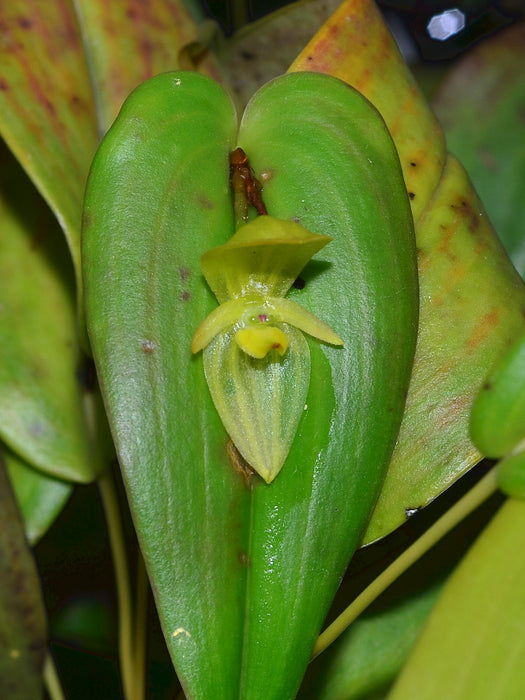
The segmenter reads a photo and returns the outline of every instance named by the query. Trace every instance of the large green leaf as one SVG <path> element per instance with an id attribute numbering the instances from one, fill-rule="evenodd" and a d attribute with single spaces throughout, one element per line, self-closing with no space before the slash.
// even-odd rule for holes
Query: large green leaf
<path id="1" fill-rule="evenodd" d="M 398 151 L 415 221 L 420 283 L 420 329 L 413 373 L 398 442 L 373 516 L 362 542 L 367 543 L 384 536 L 405 521 L 408 513 L 429 503 L 482 457 L 471 441 L 469 430 L 469 411 L 475 396 L 488 373 L 516 336 L 524 331 L 525 289 L 502 248 L 474 190 L 460 163 L 447 156 L 443 133 L 402 58 L 373 0 L 345 0 L 293 63 L 290 70 L 314 70 L 338 76 L 363 93 L 377 108 L 384 118 Z M 465 103 L 469 123 L 473 120 L 469 105 Z"/>
<path id="2" fill-rule="evenodd" d="M 0 217 L 2 224 L 0 243 L 1 310 L 0 317 L 0 436 L 9 447 L 31 465 L 51 475 L 64 479 L 85 482 L 94 478 L 91 449 L 88 442 L 83 404 L 83 391 L 78 374 L 80 359 L 74 297 L 74 284 L 68 252 L 59 229 L 48 208 L 4 145 L 0 151 Z"/>
<path id="3" fill-rule="evenodd" d="M 510 499 L 502 507 L 472 547 L 447 583 L 410 658 L 388 700 L 440 700 L 444 698 L 452 700 L 472 700 L 481 698 L 518 700 L 525 695 L 525 668 L 523 661 L 525 642 L 523 631 L 525 624 L 525 559 L 522 554 L 525 531 L 525 500 Z"/>
<path id="4" fill-rule="evenodd" d="M 2 526 L 0 530 L 0 697 L 12 700 L 25 700 L 42 696 L 42 670 L 45 653 L 46 639 L 46 618 L 37 569 L 25 537 L 23 523 L 18 511 L 1 454 L 0 455 L 0 512 L 2 516 Z"/>
<path id="5" fill-rule="evenodd" d="M 194 73 L 162 75 L 138 88 L 126 103 L 96 156 L 89 183 L 85 211 L 84 266 L 89 331 L 136 524 L 156 596 L 167 640 L 187 694 L 201 698 L 287 698 L 295 695 L 322 621 L 375 500 L 401 418 L 414 347 L 417 315 L 417 284 L 412 223 L 397 156 L 382 120 L 361 96 L 337 80 L 313 74 L 288 76 L 264 88 L 247 109 L 238 138 L 264 182 L 270 214 L 300 220 L 311 230 L 334 238 L 320 259 L 304 269 L 305 288 L 293 296 L 339 331 L 346 344 L 344 350 L 309 341 L 312 364 L 311 383 L 295 440 L 280 475 L 269 485 L 250 475 L 219 422 L 204 381 L 200 355 L 191 359 L 191 339 L 197 326 L 215 305 L 200 273 L 199 258 L 210 247 L 227 241 L 234 231 L 233 209 L 228 180 L 228 152 L 234 148 L 237 126 L 231 103 L 217 85 Z"/>
<path id="6" fill-rule="evenodd" d="M 184 77 L 170 75 L 142 85 L 125 104 L 94 162 L 85 210 L 84 267 L 88 321 L 92 343 L 136 527 L 160 612 L 166 638 L 182 681 L 195 697 L 229 697 L 239 678 L 245 580 L 248 563 L 249 505 L 243 480 L 233 472 L 225 447 L 227 439 L 207 391 L 201 356 L 191 358 L 191 338 L 198 324 L 214 307 L 213 298 L 200 273 L 199 256 L 206 249 L 225 241 L 234 228 L 228 181 L 228 152 L 234 148 L 237 124 L 234 110 L 219 86 L 203 93 L 201 81 L 192 76 L 189 87 Z"/>
<path id="7" fill-rule="evenodd" d="M 413 510 L 424 506 L 481 459 L 481 454 L 472 442 L 470 435 L 470 413 L 473 401 L 492 367 L 504 355 L 516 336 L 523 333 L 525 313 L 525 288 L 502 248 L 462 167 L 450 156 L 430 209 L 419 220 L 417 237 L 419 257 L 421 311 L 418 344 L 405 415 L 387 478 L 365 538 L 368 542 L 379 538 L 395 524 L 401 524 Z"/>

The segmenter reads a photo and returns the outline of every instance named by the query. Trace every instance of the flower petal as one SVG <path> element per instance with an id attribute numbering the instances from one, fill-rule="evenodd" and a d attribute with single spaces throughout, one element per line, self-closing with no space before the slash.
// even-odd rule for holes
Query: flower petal
<path id="1" fill-rule="evenodd" d="M 204 351 L 204 369 L 211 395 L 222 422 L 239 452 L 255 471 L 268 483 L 276 477 L 285 461 L 294 438 L 305 404 L 310 377 L 310 351 L 304 335 L 292 326 L 279 323 L 279 327 L 289 341 L 289 348 L 282 357 L 277 353 L 270 353 L 262 359 L 256 359 L 244 352 L 235 340 L 236 329 L 231 329 L 216 336 Z"/>
<path id="2" fill-rule="evenodd" d="M 331 327 L 306 309 L 292 300 L 283 298 L 267 300 L 269 304 L 271 303 L 274 316 L 280 321 L 290 324 L 309 335 L 318 339 L 325 343 L 343 347 L 344 342 Z"/>
<path id="3" fill-rule="evenodd" d="M 239 228 L 226 244 L 208 250 L 201 256 L 201 268 L 210 287 L 220 302 L 236 297 L 256 294 L 263 296 L 284 296 L 311 257 L 332 240 L 330 236 L 316 234 L 309 231 L 298 223 L 268 216 L 260 216 L 249 223 Z"/>
<path id="4" fill-rule="evenodd" d="M 289 344 L 286 334 L 279 328 L 272 326 L 259 325 L 239 329 L 234 336 L 237 343 L 241 349 L 249 355 L 257 359 L 263 359 L 273 348 L 282 356 L 287 351 Z"/>

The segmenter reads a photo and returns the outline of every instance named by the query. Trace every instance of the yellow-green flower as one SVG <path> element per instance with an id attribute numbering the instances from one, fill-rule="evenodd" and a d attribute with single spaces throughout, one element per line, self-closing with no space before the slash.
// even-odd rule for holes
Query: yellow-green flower
<path id="1" fill-rule="evenodd" d="M 295 302 L 284 297 L 311 257 L 329 242 L 332 238 L 312 233 L 297 223 L 268 216 L 261 216 L 240 228 L 227 243 L 207 251 L 200 260 L 205 279 L 221 304 L 199 325 L 192 342 L 192 353 L 204 350 L 205 374 L 215 406 L 228 433 L 239 451 L 252 467 L 270 484 L 280 470 L 289 452 L 305 402 L 310 377 L 310 355 L 308 346 L 300 330 L 326 343 L 343 346 L 343 341 L 329 326 Z"/>

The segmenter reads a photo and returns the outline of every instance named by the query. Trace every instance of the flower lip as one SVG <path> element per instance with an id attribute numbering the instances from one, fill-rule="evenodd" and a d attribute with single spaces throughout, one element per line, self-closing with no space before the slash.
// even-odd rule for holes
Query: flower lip
<path id="1" fill-rule="evenodd" d="M 285 333 L 279 327 L 260 324 L 251 326 L 243 327 L 236 332 L 234 337 L 236 342 L 242 350 L 255 359 L 263 359 L 273 350 L 277 351 L 278 355 L 283 356 L 289 348 L 289 342 Z"/>

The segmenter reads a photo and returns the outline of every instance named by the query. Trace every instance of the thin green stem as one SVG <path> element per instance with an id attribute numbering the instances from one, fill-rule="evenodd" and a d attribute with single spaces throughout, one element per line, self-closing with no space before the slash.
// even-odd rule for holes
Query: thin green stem
<path id="1" fill-rule="evenodd" d="M 385 569 L 346 609 L 343 613 L 322 632 L 315 643 L 311 659 L 315 658 L 343 633 L 348 627 L 362 612 L 404 572 L 424 554 L 432 548 L 436 543 L 497 490 L 496 470 L 492 469 L 466 494 L 440 518 L 419 538 Z"/>
<path id="2" fill-rule="evenodd" d="M 65 700 L 65 697 L 51 652 L 49 650 L 44 662 L 43 673 L 43 677 L 45 686 L 50 699 L 53 700 Z"/>
<path id="3" fill-rule="evenodd" d="M 111 473 L 108 469 L 98 480 L 98 485 L 102 503 L 106 518 L 115 574 L 118 601 L 119 653 L 122 683 L 125 700 L 135 700 L 133 644 L 132 633 L 132 610 L 130 580 L 125 543 L 117 494 Z"/>

